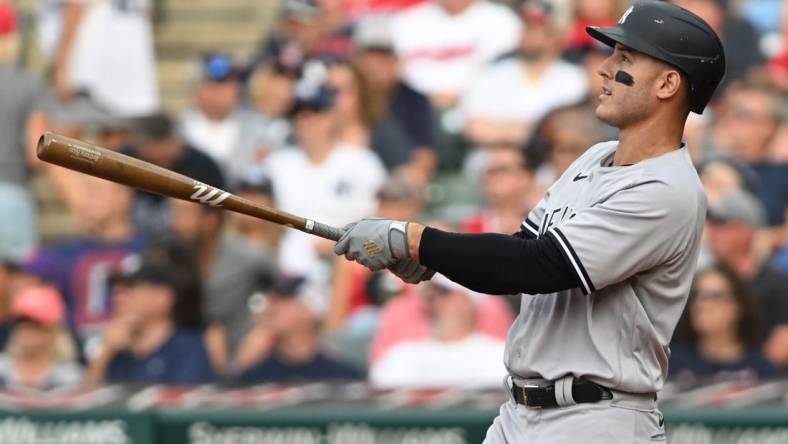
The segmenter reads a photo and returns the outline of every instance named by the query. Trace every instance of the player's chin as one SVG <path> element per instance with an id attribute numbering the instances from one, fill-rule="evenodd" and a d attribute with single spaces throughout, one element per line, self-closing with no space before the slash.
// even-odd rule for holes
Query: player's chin
<path id="1" fill-rule="evenodd" d="M 596 117 L 604 122 L 613 126 L 615 126 L 614 124 L 618 119 L 616 118 L 619 114 L 613 105 L 609 103 L 600 102 L 597 106 L 595 110 Z"/>

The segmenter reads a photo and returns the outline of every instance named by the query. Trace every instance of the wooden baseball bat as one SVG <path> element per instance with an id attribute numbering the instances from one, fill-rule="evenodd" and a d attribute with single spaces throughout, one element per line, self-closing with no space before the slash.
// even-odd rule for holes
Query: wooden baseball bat
<path id="1" fill-rule="evenodd" d="M 343 233 L 341 229 L 297 216 L 245 199 L 177 173 L 138 159 L 82 141 L 47 131 L 39 140 L 37 147 L 37 157 L 43 161 L 128 186 L 164 196 L 195 202 L 244 214 L 289 227 L 324 238 L 337 241 Z"/>

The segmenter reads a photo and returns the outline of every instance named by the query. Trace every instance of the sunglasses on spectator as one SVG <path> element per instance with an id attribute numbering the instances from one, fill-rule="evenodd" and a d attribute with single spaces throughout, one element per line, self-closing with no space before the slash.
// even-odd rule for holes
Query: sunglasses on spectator
<path id="1" fill-rule="evenodd" d="M 732 298 L 730 292 L 726 291 L 721 291 L 699 291 L 695 293 L 694 298 L 696 299 L 710 301 L 719 301 Z"/>
<path id="2" fill-rule="evenodd" d="M 772 120 L 772 115 L 765 113 L 759 113 L 756 111 L 743 107 L 735 107 L 732 112 L 732 117 L 737 120 L 753 122 L 766 121 Z"/>
<path id="3" fill-rule="evenodd" d="M 510 173 L 516 171 L 516 167 L 509 165 L 494 165 L 485 169 L 485 175 L 490 176 L 506 173 Z"/>

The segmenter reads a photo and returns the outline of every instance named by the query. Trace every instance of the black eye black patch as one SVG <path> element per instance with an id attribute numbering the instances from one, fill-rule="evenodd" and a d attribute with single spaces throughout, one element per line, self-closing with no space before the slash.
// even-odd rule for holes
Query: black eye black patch
<path id="1" fill-rule="evenodd" d="M 615 75 L 614 80 L 627 86 L 632 86 L 634 83 L 634 78 L 628 73 L 624 71 L 618 70 Z"/>

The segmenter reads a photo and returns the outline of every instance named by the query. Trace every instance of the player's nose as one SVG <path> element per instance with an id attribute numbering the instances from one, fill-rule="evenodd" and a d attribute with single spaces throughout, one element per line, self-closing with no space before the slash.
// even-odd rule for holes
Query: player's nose
<path id="1" fill-rule="evenodd" d="M 597 74 L 598 74 L 604 78 L 609 79 L 613 78 L 612 74 L 612 70 L 610 68 L 612 57 L 612 55 L 603 61 L 599 66 L 597 70 Z"/>

